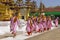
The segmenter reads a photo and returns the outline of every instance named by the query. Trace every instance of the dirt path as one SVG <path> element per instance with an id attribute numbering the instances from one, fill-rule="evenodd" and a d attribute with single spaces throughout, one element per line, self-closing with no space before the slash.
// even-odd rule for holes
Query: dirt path
<path id="1" fill-rule="evenodd" d="M 38 35 L 34 37 L 26 39 L 27 40 L 60 40 L 60 28 L 56 28 L 58 29 L 55 29 L 49 32 L 43 33 L 45 34 Z"/>

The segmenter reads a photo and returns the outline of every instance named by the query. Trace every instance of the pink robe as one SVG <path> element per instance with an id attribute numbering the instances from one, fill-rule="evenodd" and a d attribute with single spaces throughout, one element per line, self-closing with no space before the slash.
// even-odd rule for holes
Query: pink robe
<path id="1" fill-rule="evenodd" d="M 56 19 L 55 21 L 55 25 L 57 28 L 58 24 L 58 19 Z"/>
<path id="2" fill-rule="evenodd" d="M 45 31 L 47 28 L 46 21 L 42 21 L 43 27 Z"/>
<path id="3" fill-rule="evenodd" d="M 33 26 L 32 31 L 35 31 L 36 25 L 35 27 L 35 23 L 33 23 L 32 26 Z"/>
<path id="4" fill-rule="evenodd" d="M 38 26 L 41 31 L 43 31 L 43 24 L 41 23 L 39 23 Z"/>
<path id="5" fill-rule="evenodd" d="M 38 26 L 41 31 L 43 31 L 43 26 L 42 19 L 40 19 L 40 24 L 39 22 Z"/>
<path id="6" fill-rule="evenodd" d="M 52 25 L 51 20 L 48 20 L 47 23 L 47 28 L 50 28 L 51 30 Z"/>
<path id="7" fill-rule="evenodd" d="M 28 20 L 27 23 L 27 27 L 26 28 L 27 32 L 32 32 L 32 27 L 30 27 L 30 20 Z"/>
<path id="8" fill-rule="evenodd" d="M 35 19 L 34 21 L 32 18 L 32 24 L 33 28 L 32 26 L 32 31 L 35 31 L 36 25 Z"/>
<path id="9" fill-rule="evenodd" d="M 14 22 L 14 18 L 15 17 L 11 18 L 10 27 L 10 31 L 14 32 L 15 33 L 16 33 L 16 29 L 19 22 L 18 23 L 18 19 L 14 24 L 13 20 Z"/>
<path id="10" fill-rule="evenodd" d="M 39 27 L 37 23 L 38 22 L 34 22 L 34 28 L 37 33 L 39 31 Z"/>

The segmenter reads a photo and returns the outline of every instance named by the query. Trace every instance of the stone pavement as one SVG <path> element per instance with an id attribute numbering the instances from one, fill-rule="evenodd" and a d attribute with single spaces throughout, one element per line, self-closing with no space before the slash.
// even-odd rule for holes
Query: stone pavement
<path id="1" fill-rule="evenodd" d="M 51 31 L 49 31 L 43 34 L 35 36 L 36 37 L 32 37 L 25 40 L 60 40 L 60 27 Z"/>
<path id="2" fill-rule="evenodd" d="M 17 31 L 17 35 L 14 40 L 16 39 L 17 40 L 23 40 L 21 39 L 28 40 L 54 40 L 52 39 L 57 40 L 60 39 L 60 27 L 55 27 L 53 30 L 53 27 L 50 31 L 46 31 L 41 33 L 32 33 L 34 34 L 30 36 L 26 36 L 26 34 L 21 31 Z M 0 39 L 5 40 L 9 40 L 9 39 L 13 40 L 12 36 L 13 37 L 14 36 L 10 33 L 5 33 L 4 35 L 0 35 Z M 55 39 L 55 38 L 56 38 L 57 39 Z"/>

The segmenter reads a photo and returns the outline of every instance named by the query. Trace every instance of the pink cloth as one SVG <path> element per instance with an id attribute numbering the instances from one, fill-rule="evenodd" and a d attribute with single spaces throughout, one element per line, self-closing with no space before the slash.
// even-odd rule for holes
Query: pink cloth
<path id="1" fill-rule="evenodd" d="M 35 31 L 36 26 L 35 26 L 34 22 L 32 25 L 33 25 L 32 31 Z"/>
<path id="2" fill-rule="evenodd" d="M 55 26 L 58 26 L 58 19 L 56 19 L 55 22 Z"/>
<path id="3" fill-rule="evenodd" d="M 13 20 L 14 22 L 14 18 L 15 17 L 11 18 L 10 27 L 10 31 L 14 31 L 12 32 L 16 33 L 16 29 L 19 22 L 18 23 L 18 19 L 14 24 Z"/>
<path id="4" fill-rule="evenodd" d="M 41 31 L 43 31 L 43 24 L 41 23 L 39 23 L 38 26 Z"/>
<path id="5" fill-rule="evenodd" d="M 38 25 L 41 31 L 43 30 L 43 24 L 42 19 L 40 19 L 40 23 Z"/>
<path id="6" fill-rule="evenodd" d="M 26 28 L 27 32 L 32 32 L 32 27 L 30 25 L 30 20 L 28 20 L 27 23 L 27 27 Z"/>
<path id="7" fill-rule="evenodd" d="M 46 21 L 44 21 L 42 22 L 43 28 L 47 28 Z"/>
<path id="8" fill-rule="evenodd" d="M 35 29 L 36 32 L 39 31 L 40 28 L 39 27 L 36 21 L 35 23 L 34 21 Z"/>
<path id="9" fill-rule="evenodd" d="M 52 26 L 51 20 L 48 20 L 47 23 L 47 28 L 51 28 Z"/>

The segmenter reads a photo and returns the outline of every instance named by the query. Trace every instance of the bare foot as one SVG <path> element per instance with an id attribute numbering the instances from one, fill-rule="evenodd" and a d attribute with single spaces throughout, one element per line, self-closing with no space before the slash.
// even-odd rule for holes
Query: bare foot
<path id="1" fill-rule="evenodd" d="M 31 32 L 27 32 L 28 36 L 32 35 L 32 33 Z"/>
<path id="2" fill-rule="evenodd" d="M 16 34 L 13 34 L 13 38 L 15 38 Z"/>
<path id="3" fill-rule="evenodd" d="M 57 25 L 56 27 L 58 27 Z"/>

